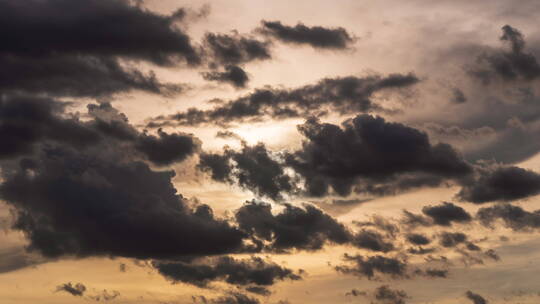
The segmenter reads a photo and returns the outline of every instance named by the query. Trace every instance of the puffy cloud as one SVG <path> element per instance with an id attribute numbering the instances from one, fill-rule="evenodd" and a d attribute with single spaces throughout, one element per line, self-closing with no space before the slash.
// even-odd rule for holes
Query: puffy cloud
<path id="1" fill-rule="evenodd" d="M 29 249 L 48 257 L 73 256 L 120 256 L 140 258 L 171 258 L 184 255 L 225 253 L 240 250 L 245 235 L 226 221 L 213 218 L 211 209 L 204 205 L 192 208 L 173 186 L 171 180 L 174 175 L 173 171 L 153 171 L 145 161 L 146 157 L 135 148 L 138 138 L 145 135 L 138 134 L 119 113 L 107 104 L 89 106 L 90 120 L 81 122 L 77 117 L 65 117 L 63 110 L 66 106 L 52 100 L 17 96 L 12 98 L 8 96 L 3 99 L 0 125 L 6 141 L 12 140 L 11 149 L 2 151 L 2 182 L 0 186 L 0 196 L 10 207 L 14 208 L 15 220 L 12 228 L 24 232 L 29 241 Z M 172 145 L 173 156 L 179 152 L 177 143 L 178 135 L 163 135 L 153 140 L 159 149 L 169 149 Z"/>
<path id="2" fill-rule="evenodd" d="M 210 172 L 213 179 L 222 182 L 236 183 L 242 187 L 251 190 L 258 195 L 268 197 L 274 200 L 282 200 L 282 193 L 289 193 L 294 191 L 295 184 L 291 177 L 285 173 L 283 165 L 276 158 L 278 157 L 267 150 L 264 144 L 260 143 L 254 146 L 249 146 L 244 143 L 241 151 L 236 151 L 226 148 L 223 155 L 215 154 L 201 154 L 198 166 L 202 171 Z"/>
<path id="3" fill-rule="evenodd" d="M 411 233 L 406 236 L 408 241 L 412 244 L 419 245 L 428 245 L 431 241 L 429 238 L 421 234 L 415 233 Z"/>
<path id="4" fill-rule="evenodd" d="M 458 195 L 460 199 L 476 203 L 483 203 L 495 201 L 511 201 L 526 198 L 540 193 L 540 175 L 533 171 L 513 166 L 493 166 L 479 170 L 477 178 L 472 182 L 465 183 Z"/>
<path id="5" fill-rule="evenodd" d="M 160 129 L 158 132 L 158 137 L 146 134 L 141 134 L 137 140 L 135 148 L 144 154 L 153 163 L 159 165 L 169 165 L 175 162 L 180 162 L 184 160 L 189 156 L 197 152 L 200 148 L 201 142 L 191 134 L 178 133 L 172 134 L 167 134 Z"/>
<path id="6" fill-rule="evenodd" d="M 302 150 L 297 151 L 289 156 L 287 163 L 306 179 L 306 191 L 311 195 L 318 196 L 324 196 L 330 187 L 337 193 L 341 195 L 347 195 L 356 187 L 361 191 L 369 192 L 370 188 L 379 184 L 392 183 L 399 177 L 404 175 L 427 174 L 432 176 L 431 181 L 438 178 L 457 179 L 465 177 L 472 172 L 472 168 L 451 146 L 444 144 L 432 145 L 425 133 L 399 123 L 386 122 L 383 118 L 366 115 L 360 115 L 345 123 L 343 128 L 332 124 L 321 123 L 316 120 L 309 120 L 298 128 L 305 138 Z M 398 189 L 425 185 L 421 181 L 417 184 L 395 185 Z"/>
<path id="7" fill-rule="evenodd" d="M 258 242 L 264 241 L 270 243 L 266 246 L 271 250 L 280 251 L 286 251 L 290 249 L 316 250 L 321 249 L 324 244 L 328 242 L 339 244 L 345 244 L 350 241 L 351 235 L 344 225 L 340 223 L 314 206 L 306 205 L 302 208 L 286 204 L 281 212 L 275 215 L 271 213 L 272 207 L 268 204 L 253 202 L 248 202 L 238 210 L 235 215 L 237 221 L 240 229 L 255 237 Z"/>
<path id="8" fill-rule="evenodd" d="M 469 213 L 462 208 L 458 206 L 448 202 L 444 202 L 440 205 L 432 206 L 427 206 L 423 207 L 422 212 L 427 216 L 433 219 L 434 223 L 438 225 L 447 226 L 451 226 L 452 222 L 465 223 L 470 222 L 472 218 Z"/>

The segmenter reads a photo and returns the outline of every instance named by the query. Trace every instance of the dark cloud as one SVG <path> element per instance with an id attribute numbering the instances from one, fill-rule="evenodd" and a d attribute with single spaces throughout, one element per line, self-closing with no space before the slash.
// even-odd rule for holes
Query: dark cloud
<path id="1" fill-rule="evenodd" d="M 168 134 L 159 129 L 157 137 L 152 135 L 144 134 L 140 135 L 135 146 L 137 150 L 143 153 L 153 163 L 159 165 L 169 165 L 175 162 L 180 162 L 184 160 L 189 156 L 199 151 L 201 144 L 201 142 L 191 134 L 178 133 L 172 134 Z"/>
<path id="2" fill-rule="evenodd" d="M 502 220 L 507 227 L 517 231 L 522 230 L 526 231 L 532 229 L 540 228 L 540 211 L 529 212 L 521 208 L 521 207 L 508 204 L 504 204 L 502 205 L 496 205 L 479 209 L 476 216 L 480 223 L 488 227 L 493 227 L 494 222 L 497 220 Z"/>
<path id="3" fill-rule="evenodd" d="M 421 234 L 416 233 L 412 233 L 407 235 L 407 239 L 411 244 L 420 245 L 428 245 L 431 241 L 429 238 Z"/>
<path id="4" fill-rule="evenodd" d="M 250 190 L 260 196 L 268 197 L 274 200 L 282 200 L 282 192 L 287 193 L 294 192 L 295 184 L 291 177 L 285 173 L 283 166 L 277 159 L 276 155 L 267 150 L 264 144 L 260 143 L 254 146 L 249 146 L 244 143 L 241 151 L 236 151 L 226 148 L 223 155 L 213 154 L 202 154 L 200 157 L 200 162 L 198 166 L 202 171 L 210 172 L 213 179 L 222 182 L 236 183 L 242 187 Z"/>
<path id="5" fill-rule="evenodd" d="M 409 297 L 405 291 L 401 290 L 397 290 L 391 289 L 388 285 L 384 285 L 379 287 L 375 290 L 374 297 L 376 300 L 382 303 L 389 304 L 404 304 L 406 303 L 406 299 L 409 298 Z"/>
<path id="6" fill-rule="evenodd" d="M 0 69 L 0 90 L 10 92 L 26 92 L 34 94 L 45 94 L 53 96 L 100 97 L 136 90 L 141 90 L 146 92 L 168 96 L 174 95 L 189 89 L 184 85 L 161 82 L 153 73 L 144 73 L 129 65 L 121 64 L 117 59 L 105 57 L 95 57 L 78 55 L 68 56 L 45 56 L 37 58 L 33 57 L 19 57 L 15 55 L 3 55 L 0 51 L 0 65 L 4 68 Z"/>
<path id="7" fill-rule="evenodd" d="M 220 257 L 215 260 L 200 264 L 196 263 L 174 262 L 163 262 L 157 261 L 152 264 L 159 272 L 169 280 L 173 282 L 181 282 L 198 286 L 203 287 L 214 281 L 222 281 L 236 285 L 248 285 L 252 284 L 266 286 L 273 285 L 277 281 L 281 281 L 286 279 L 295 280 L 300 280 L 301 276 L 295 273 L 290 269 L 282 267 L 272 262 L 256 257 L 251 257 L 250 259 L 238 260 L 231 257 Z"/>
<path id="8" fill-rule="evenodd" d="M 199 161 L 198 168 L 205 172 L 209 172 L 212 179 L 221 182 L 226 182 L 233 183 L 232 177 L 233 173 L 233 167 L 230 163 L 230 157 L 226 154 L 224 155 L 208 153 L 201 153 L 199 156 Z"/>
<path id="9" fill-rule="evenodd" d="M 35 250 L 46 256 L 53 257 L 65 255 L 85 256 L 96 255 L 111 255 L 141 258 L 162 258 L 193 254 L 212 254 L 228 252 L 240 248 L 243 234 L 225 222 L 213 218 L 211 214 L 200 214 L 200 208 L 190 211 L 181 195 L 177 194 L 171 182 L 174 173 L 170 171 L 156 172 L 141 162 L 118 162 L 58 148 L 42 151 L 35 160 L 37 166 L 30 170 L 21 168 L 14 174 L 6 178 L 0 188 L 0 196 L 17 210 L 17 220 L 13 228 L 23 231 L 30 241 L 30 250 Z"/>
<path id="10" fill-rule="evenodd" d="M 175 57 L 180 57 L 191 63 L 197 63 L 199 59 L 189 37 L 174 25 L 181 15 L 173 14 L 168 16 L 157 14 L 123 0 L 93 0 L 77 3 L 67 0 L 52 0 L 38 1 L 34 0 L 23 3 L 12 0 L 7 0 L 0 5 L 2 31 L 0 33 L 3 42 L 0 53 L 37 56 L 44 56 L 54 54 L 71 54 L 117 56 L 150 61 L 157 64 L 168 64 L 175 61 Z M 71 14 L 64 14 L 67 10 Z"/>
<path id="11" fill-rule="evenodd" d="M 473 172 L 473 167 L 462 158 L 460 154 L 449 145 L 441 143 L 432 146 L 426 134 L 418 130 L 399 123 L 386 122 L 383 118 L 369 115 L 358 115 L 354 119 L 345 121 L 342 127 L 327 123 L 321 123 L 316 119 L 310 119 L 297 128 L 305 138 L 301 149 L 291 152 L 271 153 L 261 142 L 255 146 L 249 146 L 244 142 L 240 151 L 235 151 L 226 146 L 222 154 L 202 154 L 198 167 L 203 171 L 209 172 L 214 180 L 237 184 L 261 196 L 265 196 L 274 200 L 282 200 L 284 194 L 298 194 L 316 197 L 326 196 L 331 190 L 341 196 L 346 196 L 353 192 L 377 195 L 387 195 L 425 186 L 438 186 L 445 182 L 466 180 Z M 445 211 L 436 208 L 428 212 L 436 213 Z M 467 221 L 461 218 L 451 218 L 451 221 Z M 449 214 L 448 216 L 466 216 L 462 214 Z M 458 212 L 455 210 L 445 210 L 449 212 Z M 443 222 L 439 218 L 438 225 Z M 442 209 L 448 209 L 450 204 Z"/>
<path id="12" fill-rule="evenodd" d="M 386 122 L 383 118 L 366 115 L 360 115 L 349 121 L 345 122 L 342 128 L 336 125 L 324 123 L 312 119 L 297 127 L 305 138 L 302 149 L 288 156 L 287 163 L 305 178 L 306 190 L 309 195 L 318 196 L 326 195 L 329 187 L 341 195 L 348 195 L 356 187 L 358 192 L 368 192 L 372 186 L 394 182 L 397 177 L 419 173 L 433 175 L 431 180 L 439 178 L 458 179 L 471 173 L 472 169 L 451 146 L 444 144 L 432 145 L 425 133 L 399 123 Z"/>
<path id="13" fill-rule="evenodd" d="M 469 242 L 467 242 L 466 246 L 467 250 L 472 251 L 480 251 L 481 249 L 480 247 L 473 243 Z"/>
<path id="14" fill-rule="evenodd" d="M 254 202 L 248 202 L 237 211 L 235 215 L 237 221 L 240 229 L 255 237 L 258 242 L 263 241 L 269 243 L 267 247 L 272 250 L 279 251 L 285 251 L 291 249 L 315 250 L 321 249 L 324 244 L 328 242 L 339 244 L 345 244 L 350 241 L 351 235 L 344 225 L 339 223 L 331 217 L 315 207 L 310 205 L 304 205 L 302 208 L 286 204 L 281 212 L 275 215 L 271 213 L 272 207 L 268 204 L 260 203 Z"/>
<path id="15" fill-rule="evenodd" d="M 280 119 L 295 117 L 305 117 L 313 115 L 321 115 L 330 112 L 337 112 L 343 114 L 357 113 L 384 109 L 379 105 L 373 103 L 371 99 L 375 93 L 392 89 L 407 88 L 420 81 L 414 74 L 391 74 L 385 77 L 376 75 L 361 78 L 353 76 L 321 79 L 318 83 L 293 89 L 288 89 L 267 87 L 258 89 L 247 95 L 228 101 L 223 101 L 212 109 L 208 110 L 200 110 L 196 108 L 168 116 L 155 117 L 147 126 L 152 127 L 169 124 L 178 125 L 189 125 L 194 126 L 203 124 L 222 125 L 260 120 L 267 118 Z"/>
<path id="16" fill-rule="evenodd" d="M 251 286 L 244 289 L 247 291 L 256 294 L 264 296 L 268 296 L 272 294 L 271 291 L 264 287 L 258 286 Z"/>
<path id="17" fill-rule="evenodd" d="M 353 44 L 355 40 L 352 35 L 348 33 L 343 27 L 332 28 L 327 28 L 320 26 L 309 27 L 299 22 L 295 27 L 291 26 L 285 25 L 278 21 L 264 21 L 263 19 L 261 31 L 286 43 L 299 44 L 307 44 L 315 48 L 330 49 L 347 49 Z"/>
<path id="18" fill-rule="evenodd" d="M 89 116 L 94 118 L 83 122 L 76 117 L 67 117 L 63 111 L 64 105 L 51 100 L 4 96 L 0 118 L 0 132 L 7 142 L 12 141 L 10 149 L 2 151 L 2 183 L 0 187 L 0 196 L 14 211 L 15 218 L 13 228 L 22 231 L 29 241 L 29 250 L 38 252 L 47 257 L 74 256 L 120 256 L 140 258 L 171 258 L 183 255 L 225 253 L 238 250 L 242 245 L 244 234 L 225 221 L 213 218 L 211 209 L 204 205 L 192 208 L 173 186 L 171 180 L 174 175 L 173 171 L 154 171 L 144 162 L 145 158 L 134 147 L 134 140 L 138 135 L 129 125 L 110 105 L 98 106 L 89 106 Z M 162 148 L 163 142 L 156 145 Z"/>
<path id="19" fill-rule="evenodd" d="M 203 296 L 193 296 L 192 298 L 194 303 L 205 304 L 260 304 L 260 301 L 257 299 L 238 292 L 229 292 L 229 294 L 224 296 L 219 297 L 214 299 L 208 299 Z"/>
<path id="20" fill-rule="evenodd" d="M 74 296 L 83 296 L 87 289 L 85 285 L 81 283 L 72 284 L 71 282 L 67 282 L 69 283 L 62 284 L 56 287 L 56 292 L 63 291 L 61 292 L 66 292 Z"/>
<path id="21" fill-rule="evenodd" d="M 436 269 L 429 268 L 424 271 L 425 275 L 429 277 L 433 277 L 446 278 L 448 275 L 448 270 Z"/>
<path id="22" fill-rule="evenodd" d="M 436 251 L 436 248 L 429 248 L 419 247 L 417 248 L 410 248 L 407 250 L 407 254 L 408 253 L 416 255 L 423 255 L 432 253 Z"/>
<path id="23" fill-rule="evenodd" d="M 233 33 L 229 35 L 225 34 L 211 33 L 207 33 L 204 38 L 204 43 L 205 49 L 209 52 L 208 56 L 214 65 L 237 65 L 257 60 L 266 60 L 271 58 L 270 43 L 266 41 L 257 40 L 256 38 L 241 35 L 237 33 Z"/>
<path id="24" fill-rule="evenodd" d="M 488 301 L 480 295 L 475 293 L 471 291 L 467 291 L 465 294 L 466 297 L 474 304 L 488 304 Z"/>
<path id="25" fill-rule="evenodd" d="M 470 222 L 472 218 L 469 213 L 462 208 L 458 206 L 448 202 L 443 202 L 442 204 L 435 206 L 427 206 L 423 207 L 422 212 L 427 216 L 433 219 L 434 223 L 438 225 L 447 226 L 451 226 L 452 222 L 465 223 Z"/>
<path id="26" fill-rule="evenodd" d="M 373 279 L 376 274 L 390 275 L 392 277 L 406 277 L 407 263 L 396 258 L 389 258 L 379 255 L 369 257 L 359 256 L 361 255 L 352 256 L 345 253 L 344 260 L 353 264 L 352 266 L 344 265 L 336 266 L 335 269 L 339 272 L 368 278 L 369 279 Z"/>
<path id="27" fill-rule="evenodd" d="M 174 13 L 168 16 L 154 13 L 123 0 L 94 0 L 77 3 L 67 0 L 50 0 L 40 1 L 34 0 L 23 3 L 13 0 L 0 3 L 0 37 L 3 43 L 0 49 L 0 64 L 3 68 L 0 74 L 0 89 L 7 91 L 21 91 L 54 95 L 77 96 L 100 96 L 137 89 L 160 94 L 172 94 L 182 90 L 183 86 L 161 83 L 153 73 L 145 74 L 140 71 L 129 62 L 145 61 L 160 65 L 172 65 L 183 61 L 196 66 L 201 60 L 189 37 L 174 24 L 182 18 L 182 14 Z"/>
<path id="28" fill-rule="evenodd" d="M 2 146 L 0 149 L 0 158 L 11 158 L 33 152 L 35 142 L 46 141 L 55 141 L 73 145 L 71 146 L 82 147 L 97 143 L 99 136 L 96 132 L 86 127 L 77 119 L 65 119 L 61 117 L 67 104 L 57 102 L 48 98 L 40 98 L 25 96 L 4 96 L 0 101 L 0 137 L 2 140 Z"/>
<path id="29" fill-rule="evenodd" d="M 480 79 L 485 83 L 489 83 L 495 78 L 499 78 L 508 81 L 525 80 L 527 81 L 537 79 L 540 75 L 540 66 L 535 56 L 525 51 L 525 41 L 520 31 L 509 25 L 502 26 L 503 35 L 499 39 L 508 45 L 508 50 L 486 52 L 477 58 L 480 65 L 469 72 Z"/>
<path id="30" fill-rule="evenodd" d="M 467 235 L 464 234 L 459 232 L 454 232 L 456 233 L 450 232 L 444 232 L 439 235 L 440 240 L 440 244 L 444 247 L 454 247 L 458 245 L 467 241 Z"/>
<path id="31" fill-rule="evenodd" d="M 540 193 L 540 175 L 533 171 L 513 166 L 494 166 L 478 170 L 477 178 L 473 182 L 469 182 L 463 185 L 461 190 L 458 194 L 458 198 L 475 203 L 483 203 L 495 201 L 511 201 L 526 198 Z"/>
<path id="32" fill-rule="evenodd" d="M 381 234 L 375 231 L 366 230 L 362 230 L 356 234 L 352 237 L 351 244 L 359 248 L 368 249 L 373 251 L 384 252 L 388 252 L 394 250 L 394 245 L 386 240 Z"/>
<path id="33" fill-rule="evenodd" d="M 248 80 L 249 82 L 249 77 L 245 71 L 241 67 L 234 65 L 227 65 L 224 71 L 214 71 L 203 73 L 204 80 L 214 81 L 231 84 L 233 86 L 237 88 L 242 88 L 246 87 Z"/>

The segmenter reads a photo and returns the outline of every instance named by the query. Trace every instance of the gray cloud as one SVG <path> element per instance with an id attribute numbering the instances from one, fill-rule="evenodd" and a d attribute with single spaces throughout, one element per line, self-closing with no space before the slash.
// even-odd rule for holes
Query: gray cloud
<path id="1" fill-rule="evenodd" d="M 310 27 L 300 23 L 294 26 L 285 25 L 278 21 L 267 21 L 263 20 L 261 31 L 266 34 L 278 39 L 284 42 L 294 44 L 306 44 L 315 48 L 328 49 L 347 49 L 355 40 L 352 35 L 348 33 L 343 27 L 331 28 L 327 28 L 320 26 L 316 26 Z"/>

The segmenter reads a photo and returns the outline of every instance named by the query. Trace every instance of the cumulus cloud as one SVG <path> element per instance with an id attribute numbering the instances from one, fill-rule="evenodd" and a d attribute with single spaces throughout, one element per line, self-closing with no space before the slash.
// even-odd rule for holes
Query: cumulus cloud
<path id="1" fill-rule="evenodd" d="M 470 222 L 472 218 L 469 213 L 462 208 L 452 203 L 444 202 L 440 205 L 434 206 L 427 206 L 423 207 L 422 212 L 433 220 L 435 224 L 445 226 L 451 226 L 452 222 L 465 223 Z"/>
<path id="2" fill-rule="evenodd" d="M 213 180 L 239 185 L 261 196 L 265 196 L 277 201 L 282 200 L 285 194 L 321 197 L 334 193 L 344 197 L 354 192 L 380 196 L 393 194 L 416 188 L 439 186 L 452 181 L 472 187 L 469 183 L 476 168 L 461 157 L 452 146 L 443 143 L 431 144 L 427 134 L 403 124 L 388 122 L 381 117 L 364 114 L 344 122 L 342 126 L 321 122 L 316 119 L 308 119 L 304 124 L 297 126 L 304 139 L 301 149 L 294 151 L 270 152 L 262 142 L 252 147 L 242 141 L 242 149 L 238 152 L 226 146 L 222 154 L 212 153 L 203 153 L 200 158 L 199 169 L 210 173 Z M 467 212 L 452 204 L 448 204 L 441 207 L 431 207 L 424 210 L 439 225 L 447 225 L 452 221 L 467 222 Z"/>
<path id="3" fill-rule="evenodd" d="M 526 198 L 540 193 L 540 175 L 533 171 L 513 166 L 492 166 L 477 171 L 478 175 L 474 182 L 466 183 L 458 194 L 458 197 L 464 200 L 479 204 L 494 201 L 511 201 Z"/>
<path id="4" fill-rule="evenodd" d="M 282 193 L 294 192 L 295 184 L 290 176 L 286 174 L 282 164 L 275 158 L 279 157 L 268 151 L 262 142 L 252 147 L 244 143 L 241 151 L 236 151 L 226 148 L 223 155 L 215 154 L 208 154 L 204 153 L 200 155 L 200 161 L 198 167 L 203 171 L 209 172 L 214 180 L 222 182 L 236 183 L 242 187 L 251 190 L 258 195 L 268 197 L 275 200 L 282 200 Z"/>
<path id="5" fill-rule="evenodd" d="M 172 185 L 173 171 L 153 171 L 145 161 L 146 157 L 134 146 L 141 134 L 133 133 L 132 127 L 110 105 L 89 107 L 90 114 L 102 118 L 85 121 L 63 116 L 63 105 L 48 99 L 36 99 L 28 97 L 5 97 L 2 104 L 0 127 L 13 141 L 10 149 L 1 151 L 3 156 L 2 169 L 3 179 L 0 188 L 0 197 L 14 210 L 15 218 L 13 229 L 23 231 L 29 241 L 29 249 L 48 257 L 73 256 L 120 256 L 140 258 L 161 258 L 195 254 L 213 254 L 231 252 L 241 247 L 244 234 L 225 221 L 214 218 L 210 207 L 202 205 L 193 209 Z M 177 149 L 177 137 L 169 138 L 163 133 L 159 139 L 154 138 L 155 144 L 164 149 L 172 148 L 173 159 L 166 158 L 172 154 L 166 154 L 165 160 L 181 160 L 186 154 Z M 154 161 L 163 159 L 150 157 Z M 177 153 L 183 157 L 175 158 Z"/>
<path id="6" fill-rule="evenodd" d="M 240 229 L 241 229 L 254 237 L 256 243 L 265 242 L 270 243 L 266 245 L 269 249 L 277 251 L 284 251 L 295 248 L 295 249 L 314 250 L 321 249 L 323 245 L 329 242 L 337 244 L 345 244 L 350 241 L 351 235 L 345 226 L 312 205 L 304 205 L 303 208 L 286 204 L 281 212 L 273 215 L 271 205 L 252 201 L 245 204 L 236 212 L 235 217 Z"/>
<path id="7" fill-rule="evenodd" d="M 427 182 L 429 186 L 432 181 L 442 178 L 451 179 L 459 179 L 471 173 L 472 169 L 451 146 L 444 144 L 432 145 L 425 133 L 399 123 L 386 122 L 383 118 L 369 115 L 360 115 L 345 123 L 342 127 L 327 123 L 321 123 L 316 120 L 309 120 L 304 124 L 297 127 L 305 138 L 302 149 L 289 155 L 287 163 L 306 179 L 306 192 L 315 196 L 322 196 L 327 194 L 329 187 L 341 195 L 348 195 L 355 188 L 360 192 L 368 192 L 382 184 L 394 184 L 396 191 L 425 185 L 422 178 L 412 183 L 399 184 L 399 177 L 407 176 L 412 177 L 416 174 L 433 176 Z"/>

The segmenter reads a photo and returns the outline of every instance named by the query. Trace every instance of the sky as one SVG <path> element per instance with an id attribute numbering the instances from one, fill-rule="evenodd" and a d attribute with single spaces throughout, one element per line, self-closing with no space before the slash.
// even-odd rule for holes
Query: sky
<path id="1" fill-rule="evenodd" d="M 540 2 L 533 0 L 511 1 L 345 0 L 333 1 L 303 0 L 292 1 L 84 0 L 0 0 L 0 273 L 0 303 L 237 304 L 311 304 L 346 303 L 395 304 L 531 304 L 540 302 L 540 207 L 540 32 L 537 26 Z"/>

